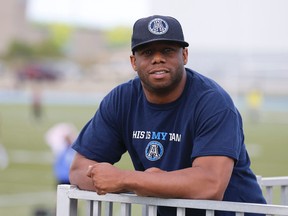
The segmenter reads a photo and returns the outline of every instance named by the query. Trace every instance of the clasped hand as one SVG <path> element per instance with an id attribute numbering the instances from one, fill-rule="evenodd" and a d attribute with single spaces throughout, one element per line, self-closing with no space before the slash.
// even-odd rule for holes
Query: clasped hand
<path id="1" fill-rule="evenodd" d="M 96 191 L 98 195 L 103 195 L 107 193 L 120 192 L 124 190 L 124 183 L 123 185 L 125 175 L 125 171 L 118 168 L 108 163 L 97 163 L 88 167 L 87 176 L 91 178 Z"/>
<path id="2" fill-rule="evenodd" d="M 104 163 L 97 163 L 88 167 L 87 174 L 87 176 L 91 178 L 94 188 L 98 195 L 104 195 L 107 193 L 113 193 L 126 192 L 130 190 L 129 186 L 126 180 L 129 176 L 133 178 L 133 171 L 123 170 L 120 169 L 108 163 L 102 162 Z M 152 167 L 154 168 L 150 168 L 145 171 L 147 173 L 155 173 L 164 172 L 158 168 Z M 133 191 L 136 193 L 137 195 L 137 191 Z"/>

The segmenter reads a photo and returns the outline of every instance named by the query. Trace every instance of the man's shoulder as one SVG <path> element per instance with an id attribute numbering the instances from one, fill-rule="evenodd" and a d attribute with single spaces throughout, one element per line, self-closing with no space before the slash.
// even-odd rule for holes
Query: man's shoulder
<path id="1" fill-rule="evenodd" d="M 186 71 L 188 75 L 188 78 L 192 79 L 197 82 L 198 81 L 200 81 L 201 83 L 205 82 L 203 83 L 208 83 L 212 82 L 215 83 L 215 81 L 209 77 L 197 71 L 193 70 L 189 68 L 186 68 Z"/>
<path id="2" fill-rule="evenodd" d="M 226 92 L 218 82 L 211 78 L 205 75 L 191 69 L 187 68 L 186 70 L 188 75 L 188 79 L 189 77 L 191 81 L 192 79 L 192 87 L 198 90 L 199 91 L 200 89 L 208 91 L 223 92 L 223 91 Z"/>
<path id="3" fill-rule="evenodd" d="M 139 91 L 142 88 L 141 83 L 139 77 L 136 77 L 126 82 L 120 84 L 113 89 L 112 92 L 114 91 L 115 93 L 115 91 L 122 94 L 129 94 L 134 92 L 134 93 Z"/>
<path id="4" fill-rule="evenodd" d="M 115 99 L 117 98 L 123 100 L 131 100 L 132 97 L 137 97 L 142 92 L 142 88 L 140 80 L 138 77 L 136 77 L 115 87 L 110 91 L 106 97 L 107 98 L 111 98 L 111 97 Z"/>
<path id="5" fill-rule="evenodd" d="M 194 92 L 193 96 L 198 98 L 200 100 L 201 98 L 201 100 L 205 99 L 211 102 L 220 101 L 221 101 L 225 103 L 229 102 L 231 104 L 232 100 L 228 92 L 214 80 L 208 77 L 190 69 L 187 70 L 188 77 L 190 77 L 190 92 L 192 91 Z"/>

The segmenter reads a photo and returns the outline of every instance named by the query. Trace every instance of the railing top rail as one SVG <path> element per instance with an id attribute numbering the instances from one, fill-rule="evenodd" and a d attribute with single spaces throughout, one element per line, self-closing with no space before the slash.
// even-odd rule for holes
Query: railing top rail
<path id="1" fill-rule="evenodd" d="M 261 180 L 261 186 L 288 186 L 288 176 L 283 176 L 279 177 L 262 177 Z"/>
<path id="2" fill-rule="evenodd" d="M 168 206 L 172 207 L 193 208 L 224 211 L 241 212 L 258 213 L 269 214 L 288 215 L 288 206 L 276 205 L 267 205 L 248 203 L 232 202 L 222 201 L 202 200 L 180 199 L 167 199 L 152 197 L 141 197 L 134 194 L 113 194 L 99 195 L 95 192 L 80 190 L 77 187 L 69 185 L 59 185 L 57 190 L 65 192 L 70 199 L 78 199 L 98 201 L 102 201 L 123 203 L 140 204 L 147 205 Z"/>

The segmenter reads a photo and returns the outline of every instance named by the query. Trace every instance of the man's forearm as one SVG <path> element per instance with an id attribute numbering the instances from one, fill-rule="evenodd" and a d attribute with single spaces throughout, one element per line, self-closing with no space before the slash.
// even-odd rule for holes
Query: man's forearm
<path id="1" fill-rule="evenodd" d="M 170 172 L 146 172 L 132 171 L 130 175 L 125 178 L 124 182 L 125 188 L 132 191 L 138 195 L 143 196 L 148 196 L 181 198 L 190 198 L 189 189 L 191 186 L 188 179 L 180 174 L 176 176 Z"/>
<path id="2" fill-rule="evenodd" d="M 141 196 L 149 196 L 169 198 L 178 198 L 199 199 L 222 200 L 223 190 L 219 190 L 218 186 L 220 181 L 210 174 L 197 168 L 187 168 L 185 169 L 176 171 L 168 172 L 144 172 L 132 171 L 124 180 L 124 187 L 129 190 Z"/>
<path id="3" fill-rule="evenodd" d="M 75 185 L 81 189 L 86 190 L 95 191 L 95 187 L 94 187 L 92 179 L 87 176 L 87 174 L 89 167 L 90 166 L 97 163 L 98 162 L 94 161 L 88 159 L 77 153 L 71 166 L 70 171 L 69 177 L 70 181 L 71 184 Z"/>
<path id="4" fill-rule="evenodd" d="M 72 185 L 76 185 L 79 189 L 93 191 L 95 191 L 95 186 L 94 188 L 93 183 L 91 179 L 92 178 L 87 177 L 86 172 L 87 174 L 87 171 L 81 170 L 72 170 L 71 169 L 69 179 L 70 177 L 70 182 Z"/>

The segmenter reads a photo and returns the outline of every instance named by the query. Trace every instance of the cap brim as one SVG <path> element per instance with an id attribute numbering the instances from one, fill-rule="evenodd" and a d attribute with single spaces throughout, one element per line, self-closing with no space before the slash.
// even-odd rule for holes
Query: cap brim
<path id="1" fill-rule="evenodd" d="M 134 51 L 141 46 L 146 45 L 153 42 L 160 41 L 172 42 L 177 43 L 184 47 L 188 47 L 189 45 L 190 44 L 186 42 L 181 40 L 173 40 L 158 38 L 156 39 L 155 39 L 143 42 L 144 43 L 139 43 L 135 45 L 132 47 L 132 51 Z"/>

